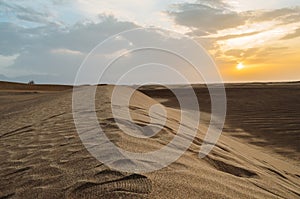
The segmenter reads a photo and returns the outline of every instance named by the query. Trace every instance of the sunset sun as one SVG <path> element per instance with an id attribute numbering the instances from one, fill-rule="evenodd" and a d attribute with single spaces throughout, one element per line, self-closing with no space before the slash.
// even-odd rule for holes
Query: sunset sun
<path id="1" fill-rule="evenodd" d="M 246 67 L 242 64 L 244 63 L 240 63 L 235 67 L 239 70 L 241 70 L 245 68 Z"/>

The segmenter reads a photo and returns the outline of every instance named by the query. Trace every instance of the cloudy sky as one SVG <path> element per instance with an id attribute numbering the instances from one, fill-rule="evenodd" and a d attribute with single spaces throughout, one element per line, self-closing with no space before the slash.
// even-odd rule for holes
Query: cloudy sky
<path id="1" fill-rule="evenodd" d="M 44 0 L 38 1 L 26 0 L 0 0 L 0 80 L 10 79 L 20 81 L 26 81 L 33 79 L 40 83 L 60 83 L 69 84 L 73 83 L 79 67 L 89 52 L 98 44 L 109 37 L 123 31 L 143 27 L 154 27 L 167 29 L 187 36 L 196 41 L 207 50 L 215 62 L 224 81 L 228 82 L 245 81 L 273 81 L 300 80 L 300 0 L 269 0 L 265 1 L 257 0 L 172 0 L 129 0 L 125 1 L 121 0 Z M 118 71 L 117 66 L 112 73 Z M 108 58 L 107 53 L 102 59 Z M 130 46 L 135 44 L 129 41 Z M 183 63 L 182 70 L 186 69 Z"/>

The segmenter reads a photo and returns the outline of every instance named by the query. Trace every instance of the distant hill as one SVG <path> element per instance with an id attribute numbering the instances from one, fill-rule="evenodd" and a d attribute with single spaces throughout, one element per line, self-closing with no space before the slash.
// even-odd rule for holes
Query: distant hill
<path id="1" fill-rule="evenodd" d="M 6 81 L 0 81 L 0 90 L 26 90 L 43 91 L 58 91 L 70 89 L 72 88 L 72 86 L 64 85 L 60 85 L 42 84 L 37 84 L 31 85 L 23 83 L 10 82 Z"/>
<path id="2" fill-rule="evenodd" d="M 65 78 L 65 77 L 50 75 L 28 75 L 13 77 L 8 77 L 2 74 L 0 74 L 0 81 L 18 82 L 21 83 L 27 83 L 32 80 L 36 83 L 39 84 L 54 84 L 52 83 L 64 85 L 73 83 L 73 80 Z"/>

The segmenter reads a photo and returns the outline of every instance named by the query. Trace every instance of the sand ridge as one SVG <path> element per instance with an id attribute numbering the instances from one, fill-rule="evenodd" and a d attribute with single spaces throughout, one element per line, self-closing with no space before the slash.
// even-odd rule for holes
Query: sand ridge
<path id="1" fill-rule="evenodd" d="M 299 164 L 290 164 L 291 159 L 277 156 L 275 151 L 264 150 L 249 143 L 246 136 L 238 138 L 228 133 L 223 133 L 213 151 L 205 159 L 198 159 L 198 153 L 207 128 L 207 122 L 210 117 L 210 113 L 203 113 L 203 122 L 199 124 L 197 136 L 185 154 L 175 162 L 167 167 L 150 173 L 140 174 L 121 172 L 110 169 L 102 163 L 98 161 L 86 150 L 78 136 L 74 124 L 72 112 L 72 89 L 54 92 L 48 92 L 46 88 L 42 93 L 17 94 L 6 92 L 3 88 L 0 100 L 6 101 L 6 108 L 1 109 L 0 129 L 1 165 L 1 176 L 0 197 L 9 198 L 238 198 L 300 198 L 300 169 Z M 140 152 L 155 150 L 164 146 L 175 136 L 179 121 L 179 111 L 173 108 L 166 108 L 168 115 L 167 125 L 163 128 L 161 132 L 148 139 L 139 139 L 133 138 L 121 132 L 110 112 L 110 95 L 114 86 L 100 86 L 97 91 L 96 98 L 96 109 L 100 124 L 105 130 L 106 135 L 118 146 L 127 150 Z M 137 124 L 146 125 L 149 121 L 148 109 L 151 104 L 159 102 L 137 91 L 135 98 L 131 102 L 131 112 Z M 15 110 L 17 105 L 25 102 L 29 105 L 25 107 L 18 107 L 19 111 Z M 11 103 L 7 103 L 9 98 L 13 98 L 17 101 Z M 30 97 L 23 97 L 30 94 Z M 123 89 L 131 89 L 127 87 Z M 126 125 L 126 121 L 122 124 Z"/>

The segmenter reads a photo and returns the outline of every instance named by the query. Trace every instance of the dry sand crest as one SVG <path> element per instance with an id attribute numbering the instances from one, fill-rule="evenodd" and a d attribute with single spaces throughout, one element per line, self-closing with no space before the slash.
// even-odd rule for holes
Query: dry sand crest
<path id="1" fill-rule="evenodd" d="M 0 198 L 164 198 L 300 198 L 300 188 L 299 139 L 299 85 L 228 85 L 227 89 L 229 104 L 228 116 L 223 134 L 212 152 L 204 159 L 198 159 L 198 153 L 204 137 L 210 117 L 209 110 L 209 103 L 206 99 L 205 89 L 200 86 L 196 88 L 204 111 L 197 135 L 192 144 L 183 156 L 166 168 L 154 172 L 143 174 L 127 173 L 111 170 L 88 153 L 81 142 L 76 131 L 72 114 L 72 88 L 65 86 L 33 86 L 0 82 L 0 120 L 1 174 Z M 131 112 L 136 123 L 142 126 L 149 122 L 148 109 L 151 105 L 160 102 L 166 106 L 168 117 L 166 125 L 160 133 L 148 139 L 133 138 L 121 132 L 114 120 L 110 111 L 110 96 L 114 86 L 99 86 L 96 95 L 96 109 L 100 124 L 111 141 L 117 145 L 129 151 L 142 152 L 156 150 L 168 143 L 174 136 L 178 127 L 180 113 L 172 96 L 167 91 L 153 87 L 143 88 L 135 93 L 135 97 L 131 101 Z M 265 110 L 259 109 L 254 100 L 266 102 Z M 260 93 L 249 101 L 249 92 Z M 245 105 L 242 111 L 237 108 Z M 254 140 L 257 134 L 260 140 Z M 284 128 L 279 126 L 281 121 Z M 248 86 L 248 90 L 242 90 Z"/>

